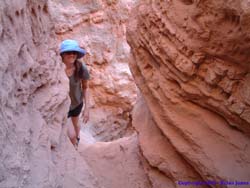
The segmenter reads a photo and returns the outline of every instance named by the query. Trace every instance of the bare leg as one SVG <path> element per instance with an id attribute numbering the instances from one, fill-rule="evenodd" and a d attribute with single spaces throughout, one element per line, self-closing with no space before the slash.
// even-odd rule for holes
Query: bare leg
<path id="1" fill-rule="evenodd" d="M 74 145 L 76 144 L 76 139 L 74 138 L 70 138 L 71 143 Z"/>
<path id="2" fill-rule="evenodd" d="M 71 117 L 72 122 L 75 132 L 75 136 L 73 140 L 74 140 L 74 143 L 73 144 L 75 145 L 77 141 L 78 136 L 79 138 L 80 128 L 78 124 L 79 118 L 78 116 L 76 117 Z"/>
<path id="3" fill-rule="evenodd" d="M 76 140 L 75 139 L 76 135 L 75 137 L 75 130 L 73 124 L 74 123 L 70 123 L 68 126 L 67 133 L 68 137 L 69 137 L 72 144 L 75 145 Z"/>

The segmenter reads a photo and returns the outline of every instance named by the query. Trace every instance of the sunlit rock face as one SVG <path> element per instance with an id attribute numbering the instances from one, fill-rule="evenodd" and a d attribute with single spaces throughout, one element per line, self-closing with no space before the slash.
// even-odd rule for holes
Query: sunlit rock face
<path id="1" fill-rule="evenodd" d="M 98 179 L 99 184 L 103 186 L 103 188 L 151 188 L 151 185 L 144 170 L 142 163 L 142 158 L 138 142 L 138 138 L 137 134 L 132 134 L 132 135 L 115 140 L 111 142 L 96 142 L 95 144 L 87 145 L 81 145 L 79 148 L 79 153 L 85 158 L 91 169 L 95 175 Z"/>
<path id="2" fill-rule="evenodd" d="M 128 21 L 131 8 L 135 6 L 136 0 L 108 1 L 104 0 L 90 1 L 67 1 L 49 0 L 49 9 L 52 16 L 59 44 L 63 39 L 72 38 L 78 41 L 82 47 L 86 49 L 88 53 L 82 60 L 87 64 L 91 78 L 90 82 L 91 104 L 90 122 L 88 123 L 87 127 L 96 139 L 104 141 L 113 140 L 124 135 L 130 134 L 131 111 L 137 95 L 137 90 L 130 72 L 128 65 L 130 48 L 126 41 L 126 30 L 125 23 Z"/>
<path id="3" fill-rule="evenodd" d="M 55 52 L 57 48 L 53 26 L 50 18 L 47 1 L 43 0 L 39 1 L 32 0 L 14 1 L 1 0 L 0 5 L 0 80 L 1 84 L 0 93 L 0 165 L 0 188 L 11 188 L 18 187 L 22 188 L 47 187 L 99 187 L 87 166 L 85 162 L 80 160 L 65 134 L 65 119 L 69 103 L 67 89 L 62 84 L 64 77 L 63 69 Z"/>
<path id="4" fill-rule="evenodd" d="M 249 146 L 250 124 L 250 88 L 249 84 L 250 42 L 250 4 L 247 0 L 233 1 L 212 0 L 208 1 L 186 1 L 182 0 L 162 1 L 158 0 L 154 1 L 141 1 L 139 6 L 135 8 L 127 28 L 127 35 L 134 59 L 130 61 L 130 67 L 137 85 L 140 89 L 158 130 L 158 133 L 150 133 L 165 138 L 166 148 L 170 148 L 181 158 L 182 164 L 186 163 L 186 167 L 191 168 L 191 173 L 184 173 L 180 176 L 173 175 L 178 168 L 167 165 L 163 168 L 160 164 L 167 163 L 171 159 L 170 155 L 159 153 L 163 156 L 158 163 L 148 152 L 153 145 L 142 144 L 142 150 L 150 165 L 156 168 L 172 182 L 172 187 L 176 186 L 176 180 L 193 180 L 198 179 L 216 181 L 224 180 L 233 181 L 245 181 L 250 178 L 250 150 Z M 137 128 L 142 138 L 149 134 L 145 131 Z M 216 185 L 221 188 L 224 185 Z"/>

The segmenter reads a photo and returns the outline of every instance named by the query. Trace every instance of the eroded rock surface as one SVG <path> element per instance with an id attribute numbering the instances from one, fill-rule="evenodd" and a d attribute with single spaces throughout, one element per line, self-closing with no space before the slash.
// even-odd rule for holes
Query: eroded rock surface
<path id="1" fill-rule="evenodd" d="M 153 187 L 157 188 L 172 187 L 176 187 L 176 183 L 180 180 L 187 181 L 201 181 L 202 179 L 198 173 L 188 164 L 176 150 L 169 141 L 162 133 L 155 123 L 147 106 L 144 101 L 142 97 L 140 97 L 135 106 L 133 110 L 133 125 L 136 129 L 138 133 L 139 139 L 139 144 L 143 153 L 143 155 L 146 159 L 147 162 L 144 166 Z M 155 166 L 157 168 L 151 168 Z"/>
<path id="2" fill-rule="evenodd" d="M 87 162 L 92 170 L 94 174 L 98 179 L 99 184 L 106 188 L 131 188 L 129 187 L 138 188 L 151 188 L 151 185 L 144 171 L 143 166 L 141 161 L 142 159 L 138 142 L 138 138 L 136 134 L 134 134 L 128 137 L 124 137 L 111 142 L 97 142 L 94 144 L 83 144 L 79 147 L 79 151 L 81 155 Z"/>
<path id="3" fill-rule="evenodd" d="M 48 6 L 47 1 L 43 0 L 39 1 L 6 1 L 4 0 L 0 2 L 0 63 L 0 80 L 1 84 L 0 95 L 0 162 L 0 188 L 6 188 L 23 187 L 27 188 L 58 187 L 84 187 L 95 188 L 99 186 L 87 165 L 75 151 L 66 135 L 65 116 L 67 112 L 69 103 L 67 89 L 62 83 L 65 77 L 63 74 L 63 69 L 55 52 L 57 48 L 53 26 L 48 10 Z"/>
<path id="4" fill-rule="evenodd" d="M 69 105 L 68 90 L 68 81 L 58 54 L 58 43 L 55 31 L 60 37 L 60 32 L 54 22 L 51 18 L 51 10 L 48 1 L 25 0 L 21 2 L 5 1 L 0 1 L 0 53 L 0 78 L 1 85 L 0 94 L 0 143 L 1 147 L 0 154 L 0 188 L 42 188 L 46 187 L 61 188 L 85 188 L 120 187 L 150 187 L 150 184 L 140 162 L 141 157 L 136 135 L 113 142 L 107 143 L 98 143 L 84 147 L 90 140 L 84 141 L 87 137 L 82 137 L 79 148 L 82 156 L 73 147 L 67 136 L 70 120 L 66 117 Z M 95 55 L 89 55 L 90 62 L 96 61 L 101 68 L 90 70 L 95 77 L 94 71 L 101 73 L 93 83 L 91 87 L 96 88 L 101 85 L 105 85 L 104 89 L 100 89 L 95 92 L 97 99 L 92 100 L 112 107 L 106 109 L 110 116 L 104 115 L 97 111 L 95 115 L 112 122 L 114 114 L 118 114 L 124 125 L 131 121 L 127 112 L 131 111 L 132 101 L 136 97 L 135 85 L 131 84 L 132 78 L 125 62 L 128 54 L 128 46 L 124 40 L 125 34 L 119 35 L 122 39 L 118 42 L 106 40 L 116 56 L 111 67 L 102 64 L 102 60 L 97 61 Z M 92 16 L 95 24 L 102 23 L 102 17 L 95 17 L 91 7 L 98 4 L 93 4 L 89 7 L 80 6 L 82 1 L 74 1 L 75 6 L 88 11 L 88 16 Z M 123 132 L 118 130 L 110 135 L 104 132 L 102 139 L 113 139 L 121 136 Z M 116 1 L 105 1 L 110 8 L 117 12 L 115 5 Z M 98 51 L 92 53 L 104 53 L 104 47 L 97 43 Z M 95 29 L 96 35 L 101 40 L 102 35 L 95 26 L 88 29 Z M 71 6 L 66 0 L 55 3 Z M 90 42 L 95 41 L 94 37 L 85 41 Z M 112 81 L 119 82 L 118 86 L 114 86 Z M 111 93 L 105 98 L 103 93 Z M 112 165 L 113 170 L 106 174 Z M 108 33 L 110 38 L 115 32 Z M 119 129 L 118 123 L 113 127 Z M 94 49 L 93 42 L 89 47 Z M 106 27 L 103 31 L 108 32 Z M 117 110 L 118 105 L 122 108 Z M 108 28 L 112 28 L 110 23 Z M 122 47 L 117 50 L 117 46 Z M 74 17 L 73 21 L 78 20 Z"/>
<path id="5" fill-rule="evenodd" d="M 182 163 L 189 166 L 191 173 L 174 176 L 173 173 L 181 168 L 168 166 L 165 170 L 161 165 L 170 162 L 172 157 L 167 155 L 159 162 L 151 156 L 146 144 L 142 144 L 143 152 L 150 165 L 156 168 L 172 181 L 173 187 L 178 186 L 175 181 L 188 179 L 192 181 L 200 176 L 204 180 L 218 181 L 222 180 L 233 181 L 247 181 L 250 177 L 250 141 L 249 100 L 249 81 L 250 45 L 249 41 L 250 35 L 249 25 L 250 17 L 250 6 L 247 0 L 235 1 L 224 1 L 220 0 L 204 1 L 187 1 L 177 0 L 169 1 L 148 1 L 140 1 L 140 5 L 135 9 L 128 27 L 128 39 L 132 49 L 134 61 L 130 61 L 130 66 L 137 85 L 140 89 L 155 122 L 161 133 L 153 133 L 160 138 L 165 136 L 164 146 L 181 158 Z M 148 134 L 143 128 L 139 128 L 139 133 L 145 138 Z M 222 187 L 226 185 L 215 185 L 211 187 Z"/>

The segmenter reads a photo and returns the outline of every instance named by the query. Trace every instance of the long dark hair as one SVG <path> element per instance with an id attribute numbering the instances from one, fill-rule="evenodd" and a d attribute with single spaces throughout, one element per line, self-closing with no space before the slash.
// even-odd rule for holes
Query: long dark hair
<path id="1" fill-rule="evenodd" d="M 77 59 L 74 63 L 75 69 L 74 75 L 76 80 L 79 80 L 83 77 L 83 73 L 82 62 L 78 60 Z"/>

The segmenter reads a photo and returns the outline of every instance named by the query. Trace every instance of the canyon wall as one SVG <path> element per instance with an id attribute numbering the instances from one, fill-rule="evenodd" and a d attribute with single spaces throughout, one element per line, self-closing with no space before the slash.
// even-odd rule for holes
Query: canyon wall
<path id="1" fill-rule="evenodd" d="M 61 62 L 58 49 L 60 41 L 65 37 L 73 36 L 77 38 L 83 34 L 75 31 L 65 34 L 59 29 L 63 22 L 55 22 L 55 13 L 68 17 L 69 12 L 73 11 L 73 15 L 78 16 L 71 7 L 76 7 L 87 12 L 85 16 L 92 19 L 83 23 L 83 31 L 90 34 L 89 39 L 79 37 L 89 52 L 86 58 L 93 79 L 90 84 L 92 95 L 92 117 L 100 128 L 93 129 L 96 137 L 102 140 L 110 140 L 118 138 L 129 132 L 126 129 L 131 120 L 130 112 L 136 97 L 136 89 L 126 62 L 129 54 L 129 47 L 126 42 L 124 22 L 122 27 L 108 22 L 97 25 L 99 17 L 95 15 L 91 5 L 99 7 L 97 11 L 99 15 L 100 8 L 97 1 L 88 1 L 89 6 L 80 6 L 83 1 L 66 1 L 54 2 L 58 9 L 52 9 L 52 2 L 45 0 L 40 1 L 30 0 L 25 0 L 21 2 L 2 0 L 0 4 L 0 75 L 1 79 L 0 100 L 0 188 L 45 188 L 73 188 L 130 187 L 152 187 L 142 167 L 140 150 L 137 135 L 133 134 L 128 137 L 119 139 L 114 142 L 98 142 L 94 144 L 89 144 L 90 138 L 83 136 L 77 152 L 67 137 L 67 130 L 71 126 L 70 119 L 66 117 L 69 105 L 68 89 L 68 79 L 64 72 L 64 66 Z M 128 3 L 124 13 L 126 20 L 128 17 L 129 1 L 102 1 L 106 8 L 119 13 L 118 17 L 124 14 L 116 8 L 118 4 L 123 11 L 121 3 Z M 60 8 L 61 4 L 71 6 L 65 14 L 66 9 Z M 77 19 L 73 16 L 70 20 L 77 23 Z M 105 50 L 108 45 L 110 54 Z M 112 20 L 116 22 L 116 14 Z M 107 122 L 112 123 L 109 127 Z M 119 23 L 122 18 L 118 18 Z M 81 30 L 79 26 L 75 28 Z M 94 109 L 98 103 L 98 108 Z"/>
<path id="2" fill-rule="evenodd" d="M 219 181 L 250 181 L 250 150 L 249 145 L 250 103 L 249 72 L 250 6 L 248 0 L 232 1 L 212 0 L 208 1 L 176 0 L 169 1 L 153 0 L 144 0 L 129 14 L 130 9 L 135 6 L 135 1 L 120 0 L 90 1 L 26 0 L 17 2 L 3 0 L 0 4 L 0 78 L 1 85 L 0 94 L 0 184 L 1 188 L 23 187 L 27 188 L 40 187 L 96 187 L 150 187 L 159 188 L 183 187 L 179 181 L 217 181 L 217 185 L 206 185 L 212 187 L 235 187 L 224 185 Z M 90 53 L 84 59 L 89 67 L 92 78 L 90 85 L 92 96 L 91 100 L 92 120 L 89 127 L 96 138 L 104 141 L 116 139 L 127 133 L 127 127 L 131 119 L 130 113 L 136 97 L 136 89 L 126 63 L 128 60 L 137 85 L 142 94 L 133 111 L 133 124 L 139 136 L 134 134 L 128 137 L 105 143 L 98 142 L 94 145 L 81 143 L 78 153 L 73 147 L 66 134 L 68 124 L 66 116 L 69 104 L 68 91 L 68 81 L 58 53 L 58 45 L 61 39 L 73 37 Z M 132 49 L 132 56 L 128 57 L 130 48 L 126 42 L 125 30 Z M 128 20 L 127 30 L 125 25 Z"/>
<path id="3" fill-rule="evenodd" d="M 126 28 L 125 24 L 129 18 L 130 9 L 135 6 L 136 1 L 131 0 L 109 1 L 105 0 L 87 1 L 76 0 L 72 1 L 65 0 L 61 1 L 55 0 L 49 0 L 49 9 L 54 23 L 58 44 L 64 39 L 72 38 L 78 41 L 82 47 L 86 49 L 87 55 L 81 60 L 86 63 L 90 73 L 90 93 L 91 97 L 90 120 L 86 125 L 84 130 L 91 132 L 95 139 L 105 141 L 113 140 L 123 136 L 131 134 L 131 111 L 137 96 L 137 89 L 135 85 L 128 66 L 130 48 L 126 40 Z"/>
<path id="4" fill-rule="evenodd" d="M 58 47 L 55 40 L 55 35 L 46 0 L 37 1 L 33 0 L 15 1 L 6 1 L 4 0 L 0 2 L 0 63 L 0 80 L 1 84 L 0 95 L 0 162 L 0 187 L 3 188 L 23 187 L 27 188 L 52 187 L 99 187 L 95 178 L 88 167 L 86 163 L 75 151 L 66 135 L 66 116 L 69 104 L 68 93 L 68 88 L 62 84 L 66 76 L 60 63 L 59 57 L 56 53 Z"/>
<path id="5" fill-rule="evenodd" d="M 216 181 L 217 184 L 210 184 L 211 187 L 229 187 L 229 185 L 220 184 L 220 181 L 249 181 L 250 177 L 250 113 L 250 88 L 249 84 L 250 74 L 250 24 L 250 5 L 247 0 L 235 1 L 224 1 L 220 0 L 200 1 L 176 0 L 169 1 L 153 0 L 140 1 L 138 6 L 133 10 L 131 19 L 127 27 L 127 36 L 132 52 L 130 66 L 132 73 L 145 101 L 138 102 L 137 106 L 134 111 L 133 124 L 139 133 L 139 138 L 143 154 L 148 164 L 148 173 L 154 187 L 163 187 L 165 181 L 171 187 L 183 187 L 177 181 Z"/>

